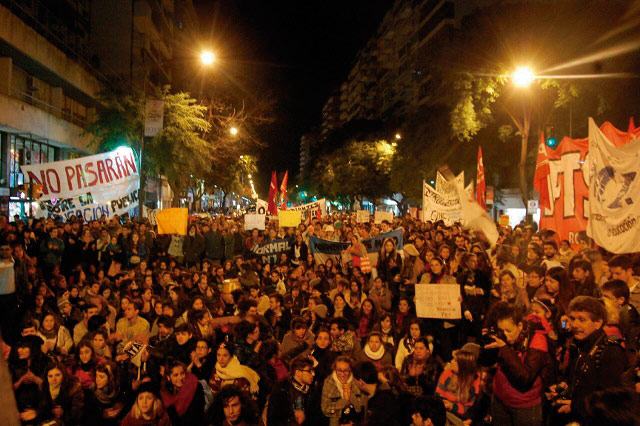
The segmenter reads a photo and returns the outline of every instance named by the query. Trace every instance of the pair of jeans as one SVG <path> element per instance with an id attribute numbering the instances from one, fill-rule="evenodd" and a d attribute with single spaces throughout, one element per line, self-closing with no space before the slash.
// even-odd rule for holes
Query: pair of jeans
<path id="1" fill-rule="evenodd" d="M 491 409 L 494 426 L 540 426 L 543 424 L 542 405 L 540 404 L 530 407 L 518 408 L 520 407 L 509 407 L 497 398 L 494 395 L 491 400 Z"/>

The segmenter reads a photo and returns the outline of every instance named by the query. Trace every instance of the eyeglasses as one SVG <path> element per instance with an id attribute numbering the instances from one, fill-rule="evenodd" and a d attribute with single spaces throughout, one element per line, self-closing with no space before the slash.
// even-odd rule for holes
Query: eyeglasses
<path id="1" fill-rule="evenodd" d="M 351 373 L 351 370 L 349 369 L 336 369 L 336 372 L 339 373 L 347 374 Z"/>
<path id="2" fill-rule="evenodd" d="M 312 369 L 304 369 L 299 371 L 304 372 L 306 372 L 311 374 L 315 374 L 315 371 Z"/>

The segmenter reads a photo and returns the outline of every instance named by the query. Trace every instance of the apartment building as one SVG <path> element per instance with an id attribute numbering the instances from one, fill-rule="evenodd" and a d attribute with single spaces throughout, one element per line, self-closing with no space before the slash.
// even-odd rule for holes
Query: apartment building
<path id="1" fill-rule="evenodd" d="M 25 181 L 19 166 L 26 164 L 36 164 L 72 158 L 93 152 L 96 148 L 89 145 L 90 137 L 84 133 L 86 127 L 97 107 L 95 97 L 107 81 L 101 72 L 93 66 L 89 44 L 90 34 L 90 0 L 0 0 L 0 213 L 25 216 L 29 210 L 29 193 L 21 188 Z"/>

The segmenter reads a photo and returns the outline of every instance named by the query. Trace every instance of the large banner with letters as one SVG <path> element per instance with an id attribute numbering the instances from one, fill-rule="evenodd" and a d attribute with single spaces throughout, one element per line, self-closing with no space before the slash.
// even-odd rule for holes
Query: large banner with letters
<path id="1" fill-rule="evenodd" d="M 586 231 L 589 219 L 589 175 L 588 171 L 589 157 L 589 138 L 573 139 L 565 136 L 555 150 L 545 147 L 550 169 L 548 183 L 551 207 L 541 210 L 540 228 L 553 230 L 557 233 L 560 240 L 567 240 L 573 245 L 577 245 L 579 233 Z M 633 134 L 619 131 L 610 122 L 606 122 L 601 125 L 600 130 L 614 146 L 621 146 L 633 138 Z"/>
<path id="2" fill-rule="evenodd" d="M 321 239 L 317 237 L 309 237 L 309 248 L 317 264 L 324 264 L 330 257 L 336 264 L 340 262 L 340 257 L 342 252 L 352 244 L 349 242 L 337 242 Z M 396 245 L 396 249 L 400 251 L 403 247 L 403 235 L 401 230 L 395 230 L 390 232 L 373 237 L 362 241 L 362 243 L 365 247 L 372 266 L 377 265 L 378 253 L 386 239 L 390 238 L 394 240 Z"/>
<path id="3" fill-rule="evenodd" d="M 284 253 L 291 254 L 293 247 L 292 241 L 289 239 L 280 239 L 261 244 L 256 244 L 251 250 L 257 255 L 261 257 L 263 263 L 277 263 L 281 254 Z"/>
<path id="4" fill-rule="evenodd" d="M 589 220 L 587 231 L 597 244 L 614 253 L 630 253 L 640 251 L 640 137 L 635 138 L 620 146 L 615 146 L 597 126 L 591 118 L 589 124 L 589 161 L 584 164 L 588 166 L 590 187 Z"/>
<path id="5" fill-rule="evenodd" d="M 74 215 L 87 221 L 98 219 L 104 216 L 121 215 L 138 206 L 139 176 L 133 152 L 130 148 L 124 147 L 110 152 L 68 160 L 32 165 L 21 165 L 26 181 L 40 185 L 42 189 L 42 195 L 38 201 L 35 213 L 36 217 L 54 217 L 65 221 Z"/>
<path id="6" fill-rule="evenodd" d="M 20 166 L 27 182 L 31 182 L 42 186 L 42 193 L 41 200 L 45 200 L 83 196 L 89 192 L 95 195 L 99 190 L 111 188 L 115 185 L 126 184 L 139 179 L 138 171 L 133 152 L 129 147 L 122 147 L 110 152 L 68 160 L 32 165 L 26 165 Z"/>
<path id="7" fill-rule="evenodd" d="M 323 198 L 317 201 L 299 206 L 294 206 L 286 209 L 292 211 L 302 211 L 302 216 L 301 218 L 303 222 L 310 216 L 313 220 L 317 215 L 318 209 L 319 207 L 321 211 L 322 217 L 326 217 L 327 212 L 326 209 L 326 199 Z"/>

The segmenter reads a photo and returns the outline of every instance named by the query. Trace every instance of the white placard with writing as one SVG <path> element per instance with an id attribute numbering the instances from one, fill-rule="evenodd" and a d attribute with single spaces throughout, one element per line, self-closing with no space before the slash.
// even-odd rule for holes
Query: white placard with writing
<path id="1" fill-rule="evenodd" d="M 244 227 L 245 231 L 250 231 L 254 229 L 265 230 L 265 221 L 266 215 L 262 214 L 244 214 Z"/>
<path id="2" fill-rule="evenodd" d="M 368 223 L 370 219 L 370 215 L 369 210 L 358 210 L 356 214 L 356 219 L 357 223 Z"/>
<path id="3" fill-rule="evenodd" d="M 416 307 L 417 317 L 424 318 L 449 319 L 461 319 L 460 288 L 458 284 L 419 284 L 415 286 Z"/>
<path id="4" fill-rule="evenodd" d="M 380 224 L 385 220 L 389 221 L 391 223 L 393 222 L 393 218 L 394 218 L 393 212 L 392 212 L 375 211 L 375 217 L 374 215 L 375 222 L 376 224 Z"/>

